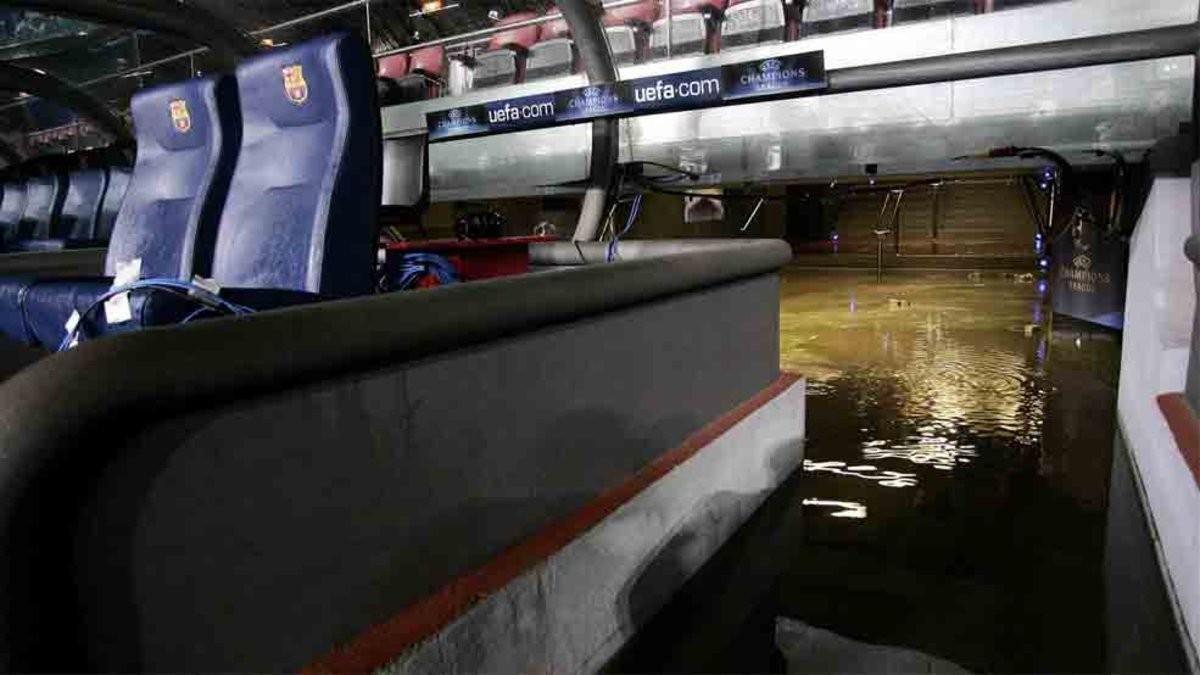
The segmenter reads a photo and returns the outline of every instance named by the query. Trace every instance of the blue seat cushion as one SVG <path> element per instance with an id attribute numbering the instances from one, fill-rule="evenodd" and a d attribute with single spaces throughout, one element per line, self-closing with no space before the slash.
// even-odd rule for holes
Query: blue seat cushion
<path id="1" fill-rule="evenodd" d="M 31 276 L 8 276 L 0 278 L 0 333 L 21 344 L 32 345 L 38 344 L 35 338 L 28 332 L 22 310 L 23 297 L 30 287 L 36 282 L 36 278 Z"/>
<path id="2" fill-rule="evenodd" d="M 61 345 L 66 335 L 65 325 L 72 312 L 78 311 L 82 315 L 111 289 L 112 278 L 97 277 L 88 279 L 62 279 L 50 281 L 25 280 L 25 286 L 8 291 L 5 282 L 9 279 L 0 279 L 0 329 L 13 338 L 54 350 Z M 131 292 L 130 303 L 133 318 L 127 322 L 108 324 L 102 307 L 95 308 L 79 325 L 84 339 L 133 331 L 146 327 L 176 325 L 192 315 L 202 306 L 196 301 L 170 292 L 143 289 Z M 299 291 L 244 288 L 221 289 L 220 296 L 229 301 L 259 311 L 324 300 L 320 295 Z M 216 313 L 200 313 L 195 319 L 210 318 Z"/>

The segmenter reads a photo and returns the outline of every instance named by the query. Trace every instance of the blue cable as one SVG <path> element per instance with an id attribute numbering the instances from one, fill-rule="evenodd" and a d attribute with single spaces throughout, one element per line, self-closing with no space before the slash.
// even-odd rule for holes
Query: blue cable
<path id="1" fill-rule="evenodd" d="M 412 287 L 424 276 L 431 275 L 442 285 L 459 282 L 457 270 L 449 260 L 442 256 L 435 254 L 423 252 L 413 252 L 403 254 L 398 272 L 398 276 L 394 277 L 397 290 L 406 290 Z"/>
<path id="2" fill-rule="evenodd" d="M 609 243 L 606 249 L 606 262 L 613 262 L 616 258 L 618 247 L 619 239 L 630 231 L 639 213 L 643 195 L 638 193 L 634 198 L 632 202 L 625 226 L 619 233 L 614 232 L 613 238 Z"/>
<path id="3" fill-rule="evenodd" d="M 78 335 L 86 320 L 101 306 L 108 300 L 117 295 L 140 290 L 155 291 L 165 291 L 191 299 L 203 305 L 184 319 L 182 324 L 192 320 L 203 311 L 222 310 L 226 313 L 236 315 L 255 313 L 255 309 L 231 302 L 208 290 L 193 283 L 167 278 L 153 278 L 133 282 L 127 285 L 107 291 L 84 310 L 74 328 L 65 335 L 57 351 L 66 351 Z"/>

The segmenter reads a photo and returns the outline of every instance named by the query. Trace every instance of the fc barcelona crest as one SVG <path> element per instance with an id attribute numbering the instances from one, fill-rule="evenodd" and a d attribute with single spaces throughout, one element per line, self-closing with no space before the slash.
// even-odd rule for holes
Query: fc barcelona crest
<path id="1" fill-rule="evenodd" d="M 174 99 L 169 102 L 170 115 L 174 126 L 179 133 L 187 133 L 191 128 L 191 118 L 188 110 L 186 101 L 182 99 Z"/>
<path id="2" fill-rule="evenodd" d="M 286 66 L 282 68 L 283 81 L 285 90 L 290 101 L 296 105 L 300 105 L 306 102 L 308 97 L 309 92 L 307 83 L 304 78 L 301 64 Z"/>

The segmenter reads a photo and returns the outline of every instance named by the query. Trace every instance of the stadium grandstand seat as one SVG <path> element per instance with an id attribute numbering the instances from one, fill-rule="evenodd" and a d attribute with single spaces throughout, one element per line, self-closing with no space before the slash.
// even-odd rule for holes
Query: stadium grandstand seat
<path id="1" fill-rule="evenodd" d="M 425 98 L 435 98 L 442 95 L 442 90 L 445 82 L 447 65 L 444 46 L 435 45 L 416 50 L 410 54 L 410 63 L 409 67 L 410 77 L 419 77 L 424 79 L 426 90 Z"/>
<path id="2" fill-rule="evenodd" d="M 721 29 L 721 44 L 723 49 L 760 44 L 782 42 L 786 36 L 787 20 L 782 0 L 731 0 L 725 14 Z"/>
<path id="3" fill-rule="evenodd" d="M 108 182 L 101 205 L 95 229 L 95 238 L 102 241 L 107 241 L 111 238 L 112 232 L 130 182 L 130 170 L 124 167 L 112 166 L 107 169 L 108 177 Z"/>
<path id="4" fill-rule="evenodd" d="M 431 46 L 408 53 L 393 54 L 378 59 L 378 92 L 381 105 L 390 105 L 437 97 L 441 95 L 446 66 L 444 48 L 440 46 Z"/>
<path id="5" fill-rule="evenodd" d="M 113 228 L 104 268 L 109 277 L 48 281 L 25 277 L 0 277 L 0 331 L 18 341 L 55 348 L 65 333 L 64 324 L 73 312 L 83 310 L 110 288 L 119 266 L 138 259 L 142 276 L 188 280 L 195 274 L 208 274 L 217 223 L 228 187 L 241 130 L 234 81 L 227 77 L 205 77 L 141 90 L 133 96 L 130 105 L 138 147 L 135 167 Z"/>
<path id="6" fill-rule="evenodd" d="M 578 61 L 574 41 L 570 36 L 570 29 L 565 19 L 560 16 L 539 25 L 539 41 L 530 47 L 527 59 L 526 82 L 543 78 L 567 75 L 576 71 Z"/>
<path id="7" fill-rule="evenodd" d="M 378 94 L 381 105 L 389 105 L 418 99 L 421 97 L 418 91 L 405 91 L 405 84 L 413 84 L 406 80 L 409 70 L 409 57 L 407 53 L 399 53 L 377 58 L 377 69 L 376 73 Z"/>
<path id="8" fill-rule="evenodd" d="M 891 23 L 895 25 L 928 20 L 945 16 L 968 15 L 976 13 L 977 9 L 977 0 L 892 0 Z"/>
<path id="9" fill-rule="evenodd" d="M 727 0 L 671 0 L 671 55 L 676 56 L 694 55 L 719 51 L 719 24 L 727 4 Z M 650 57 L 656 59 L 667 57 L 667 28 L 665 15 L 654 23 L 650 43 Z"/>
<path id="10" fill-rule="evenodd" d="M 540 31 L 537 25 L 530 25 L 502 31 L 493 35 L 484 52 L 476 55 L 473 76 L 473 88 L 477 89 L 514 83 L 524 81 L 527 51 L 538 41 Z M 536 19 L 537 15 L 531 12 L 522 12 L 508 16 L 498 22 L 497 26 L 505 26 Z"/>
<path id="11" fill-rule="evenodd" d="M 355 35 L 339 33 L 251 57 L 237 67 L 236 76 L 243 125 L 236 163 L 220 215 L 211 257 L 211 279 L 221 286 L 220 296 L 229 302 L 259 310 L 335 297 L 372 293 L 375 286 L 374 268 L 381 183 L 381 135 L 371 57 L 365 44 Z M 85 311 L 111 288 L 102 281 L 82 285 L 77 282 L 34 283 L 24 295 L 25 331 L 49 348 L 57 347 L 67 333 L 62 326 L 73 311 Z M 85 319 L 90 335 L 186 321 L 199 307 L 183 293 L 131 293 L 132 319 L 112 327 L 99 311 Z M 304 86 L 285 85 L 280 79 L 280 71 L 302 68 Z M 133 260 L 128 252 L 113 262 Z M 181 274 L 167 279 L 191 279 Z"/>
<path id="12" fill-rule="evenodd" d="M 659 0 L 645 0 L 640 3 L 612 8 L 606 10 L 603 19 L 609 43 L 615 61 L 619 66 L 640 62 L 646 57 L 649 39 L 654 21 L 660 16 L 661 4 Z"/>
<path id="13" fill-rule="evenodd" d="M 808 0 L 803 10 L 800 34 L 804 36 L 832 33 L 873 28 L 876 24 L 874 0 Z"/>
<path id="14" fill-rule="evenodd" d="M 26 182 L 26 196 L 25 207 L 17 227 L 17 242 L 19 246 L 23 240 L 46 239 L 50 237 L 52 229 L 57 223 L 66 192 L 64 176 L 51 170 L 44 175 L 32 177 Z"/>
<path id="15" fill-rule="evenodd" d="M 22 180 L 3 183 L 3 192 L 0 196 L 0 244 L 6 245 L 16 239 L 18 225 L 25 206 L 26 194 L 25 182 Z"/>
<path id="16" fill-rule="evenodd" d="M 67 186 L 59 215 L 48 238 L 40 239 L 36 238 L 16 244 L 20 249 L 30 251 L 50 250 L 101 245 L 96 236 L 96 228 L 108 180 L 106 170 L 96 168 L 73 171 L 66 177 Z"/>

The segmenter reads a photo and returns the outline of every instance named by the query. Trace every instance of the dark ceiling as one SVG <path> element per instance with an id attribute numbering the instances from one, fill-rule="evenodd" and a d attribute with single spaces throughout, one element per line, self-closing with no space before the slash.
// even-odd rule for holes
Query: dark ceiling
<path id="1" fill-rule="evenodd" d="M 134 90 L 151 84 L 184 79 L 197 72 L 209 72 L 227 67 L 205 52 L 174 58 L 201 46 L 175 35 L 161 34 L 147 29 L 27 10 L 0 0 L 0 61 L 27 68 L 38 69 L 83 89 L 115 110 L 124 110 Z M 553 8 L 553 0 L 443 0 L 423 12 L 420 0 L 375 0 L 355 2 L 344 0 L 110 0 L 113 5 L 122 4 L 157 9 L 171 2 L 182 1 L 198 7 L 258 40 L 268 39 L 277 44 L 294 42 L 337 29 L 351 29 L 369 38 L 375 52 L 469 32 L 492 26 L 497 19 L 519 11 L 545 12 Z M 21 92 L 0 91 L 0 137 L 23 135 L 41 129 L 53 129 L 72 122 L 73 114 L 47 102 L 21 98 Z M 271 27 L 315 14 L 321 15 L 277 30 Z"/>

